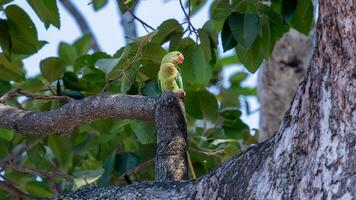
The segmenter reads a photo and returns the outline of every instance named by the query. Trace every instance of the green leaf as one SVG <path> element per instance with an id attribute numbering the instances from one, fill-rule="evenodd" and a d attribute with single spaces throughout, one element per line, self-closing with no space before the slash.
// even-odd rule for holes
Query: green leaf
<path id="1" fill-rule="evenodd" d="M 7 4 L 13 1 L 14 0 L 0 0 L 0 6 L 3 5 Z"/>
<path id="2" fill-rule="evenodd" d="M 208 33 L 202 29 L 198 29 L 198 32 L 200 40 L 200 45 L 203 50 L 205 57 L 209 63 L 211 61 L 213 57 L 212 56 L 212 51 L 211 44 Z"/>
<path id="3" fill-rule="evenodd" d="M 162 44 L 168 41 L 173 33 L 177 33 L 183 32 L 183 28 L 182 27 L 178 21 L 174 19 L 170 19 L 165 21 L 158 27 L 158 32 L 152 39 L 152 43 Z"/>
<path id="4" fill-rule="evenodd" d="M 102 71 L 107 75 L 110 74 L 114 67 L 119 63 L 120 59 L 118 58 L 109 58 L 107 59 L 100 59 L 96 61 L 95 66 Z"/>
<path id="5" fill-rule="evenodd" d="M 78 56 L 79 56 L 83 55 L 87 53 L 91 47 L 92 43 L 92 39 L 90 35 L 85 35 L 83 36 L 74 42 L 73 45 L 76 49 Z"/>
<path id="6" fill-rule="evenodd" d="M 66 43 L 62 42 L 59 45 L 58 54 L 61 59 L 67 64 L 71 65 L 75 65 L 74 64 L 77 58 L 77 52 L 75 47 Z"/>
<path id="7" fill-rule="evenodd" d="M 121 12 L 122 13 L 128 12 L 127 11 L 127 7 L 131 9 L 132 10 L 135 6 L 138 1 L 139 0 L 117 0 L 118 6 L 119 4 L 119 8 Z M 126 6 L 122 3 L 124 2 L 126 5 Z"/>
<path id="8" fill-rule="evenodd" d="M 224 57 L 220 59 L 221 64 L 224 66 L 233 65 L 231 64 L 236 64 L 240 63 L 239 59 L 237 58 L 236 54 L 232 54 L 231 56 Z"/>
<path id="9" fill-rule="evenodd" d="M 84 55 L 76 59 L 74 66 L 74 71 L 77 72 L 84 69 L 88 68 L 92 69 L 95 68 L 95 64 L 98 59 L 105 58 L 110 58 L 111 56 L 103 52 L 96 52 L 90 55 Z M 96 70 L 100 72 L 102 71 L 98 70 Z M 104 73 L 101 74 L 105 75 Z"/>
<path id="10" fill-rule="evenodd" d="M 237 45 L 237 42 L 233 36 L 229 25 L 229 19 L 225 20 L 221 34 L 221 38 L 222 42 L 223 50 L 225 52 L 233 48 Z"/>
<path id="11" fill-rule="evenodd" d="M 116 158 L 116 151 L 114 151 L 105 159 L 104 164 L 103 166 L 105 171 L 104 172 L 100 178 L 99 178 L 98 182 L 98 186 L 108 186 L 113 175 L 113 171 L 115 166 Z"/>
<path id="12" fill-rule="evenodd" d="M 27 0 L 27 1 L 38 16 L 45 25 L 45 26 L 47 30 L 50 24 L 51 24 L 59 29 L 60 27 L 60 22 L 58 9 L 56 0 Z"/>
<path id="13" fill-rule="evenodd" d="M 11 47 L 11 38 L 8 25 L 6 20 L 1 20 L 0 18 L 0 46 L 2 50 L 7 57 L 10 57 Z"/>
<path id="14" fill-rule="evenodd" d="M 230 5 L 230 1 L 228 0 L 219 0 L 221 1 L 217 1 L 216 0 L 217 4 L 213 11 L 212 18 L 215 21 L 224 21 L 231 13 Z"/>
<path id="15" fill-rule="evenodd" d="M 212 76 L 212 67 L 205 58 L 203 49 L 192 41 L 189 42 L 189 38 L 185 45 L 187 46 L 180 46 L 180 50 L 184 55 L 186 59 L 185 60 L 181 65 L 182 73 L 183 80 L 189 83 L 198 87 L 203 87 L 207 85 Z"/>
<path id="16" fill-rule="evenodd" d="M 155 143 L 156 139 L 155 131 L 155 127 L 153 123 L 151 122 L 147 122 L 135 120 L 132 120 L 130 123 L 131 127 L 137 138 L 141 144 L 150 144 Z"/>
<path id="17" fill-rule="evenodd" d="M 156 80 L 152 80 L 150 81 L 144 85 L 144 86 L 141 90 L 141 94 L 145 96 L 158 96 L 162 93 L 161 92 L 158 85 L 158 81 Z"/>
<path id="18" fill-rule="evenodd" d="M 91 170 L 85 170 L 75 171 L 73 175 L 74 175 L 74 180 L 75 188 L 78 188 L 86 185 L 91 184 L 98 180 L 102 175 L 104 173 L 104 169 L 100 168 L 99 169 Z"/>
<path id="19" fill-rule="evenodd" d="M 14 136 L 14 132 L 7 129 L 1 128 L 0 129 L 0 137 L 1 137 L 7 140 L 7 141 L 11 141 L 12 140 Z"/>
<path id="20" fill-rule="evenodd" d="M 187 94 L 184 102 L 187 113 L 191 116 L 197 119 L 207 119 L 213 121 L 217 119 L 218 111 L 218 103 L 216 97 L 212 94 L 210 93 L 206 90 L 203 90 L 199 91 L 187 91 Z"/>
<path id="21" fill-rule="evenodd" d="M 25 11 L 21 8 L 15 5 L 11 5 L 6 8 L 5 13 L 6 13 L 9 30 L 11 37 L 11 47 L 12 52 L 19 54 L 32 54 L 36 52 L 38 48 L 37 30 L 34 24 L 31 20 Z"/>
<path id="22" fill-rule="evenodd" d="M 62 79 L 64 84 L 65 88 L 78 91 L 86 90 L 87 88 L 86 82 L 79 80 L 79 79 L 75 73 L 71 72 L 65 72 Z"/>
<path id="23" fill-rule="evenodd" d="M 242 45 L 245 48 L 249 48 L 256 39 L 258 34 L 259 34 L 260 28 L 260 19 L 258 15 L 256 14 L 246 14 L 234 13 L 229 16 L 228 20 L 231 31 L 234 38 L 237 42 L 237 43 Z"/>
<path id="24" fill-rule="evenodd" d="M 40 62 L 40 68 L 41 72 L 44 77 L 48 82 L 52 82 L 60 78 L 63 74 L 65 70 L 65 66 L 63 62 L 57 57 L 50 57 L 45 59 Z"/>
<path id="25" fill-rule="evenodd" d="M 73 152 L 72 150 L 70 138 L 62 136 L 56 135 L 51 135 L 49 136 L 48 137 L 48 145 L 54 154 L 56 159 L 60 164 L 62 168 L 67 169 L 72 165 L 73 157 Z"/>
<path id="26" fill-rule="evenodd" d="M 115 169 L 117 170 L 119 176 L 121 176 L 127 171 L 133 168 L 138 165 L 140 161 L 138 157 L 133 153 L 129 152 L 124 152 L 117 154 L 116 159 Z"/>
<path id="27" fill-rule="evenodd" d="M 257 71 L 263 60 L 264 56 L 264 49 L 263 42 L 260 36 L 255 41 L 250 48 L 245 48 L 241 45 L 237 45 L 236 49 L 236 53 L 238 57 L 241 62 L 249 72 L 253 73 Z"/>
<path id="28" fill-rule="evenodd" d="M 27 183 L 25 187 L 25 190 L 32 195 L 43 198 L 46 197 L 52 197 L 53 195 L 53 194 L 50 190 L 48 186 L 48 185 L 43 182 L 32 181 L 28 183 Z"/>
<path id="29" fill-rule="evenodd" d="M 93 7 L 95 11 L 97 11 L 104 7 L 108 2 L 108 0 L 94 0 L 93 3 Z"/>
<path id="30" fill-rule="evenodd" d="M 0 53 L 0 80 L 8 81 L 12 80 L 17 81 L 21 81 L 25 79 L 25 73 L 23 67 L 23 65 L 21 61 L 11 61 L 13 62 L 8 61 L 4 54 L 2 53 Z"/>
<path id="31" fill-rule="evenodd" d="M 206 0 L 192 0 L 190 1 L 189 1 L 191 9 L 191 13 L 190 11 L 191 16 L 192 16 L 196 13 L 205 5 L 206 5 Z M 188 1 L 186 2 L 186 6 L 189 6 Z"/>
<path id="32" fill-rule="evenodd" d="M 34 93 L 36 92 L 40 92 L 44 87 L 44 84 L 40 79 L 36 78 L 30 78 L 23 82 L 18 85 L 18 87 L 26 91 Z"/>
<path id="33" fill-rule="evenodd" d="M 313 5 L 311 0 L 299 0 L 297 4 L 297 6 L 295 14 L 291 22 L 292 26 L 297 30 L 305 34 L 306 35 L 308 35 L 311 29 L 313 22 Z"/>
<path id="34" fill-rule="evenodd" d="M 229 107 L 222 109 L 220 112 L 220 116 L 222 116 L 224 120 L 223 122 L 223 126 L 225 134 L 230 138 L 236 139 L 240 139 L 242 138 L 244 134 L 248 134 L 249 129 L 247 125 L 241 121 L 240 116 L 241 118 L 241 112 L 238 108 L 234 107 Z"/>
<path id="35" fill-rule="evenodd" d="M 125 94 L 126 93 L 130 90 L 131 86 L 134 84 L 137 72 L 138 71 L 137 66 L 133 66 L 125 72 L 123 72 L 121 82 L 121 92 Z"/>
<path id="36" fill-rule="evenodd" d="M 217 48 L 218 42 L 218 35 L 214 27 L 214 22 L 213 20 L 209 20 L 203 25 L 202 29 L 206 31 L 208 33 L 211 44 L 212 49 L 213 48 Z"/>

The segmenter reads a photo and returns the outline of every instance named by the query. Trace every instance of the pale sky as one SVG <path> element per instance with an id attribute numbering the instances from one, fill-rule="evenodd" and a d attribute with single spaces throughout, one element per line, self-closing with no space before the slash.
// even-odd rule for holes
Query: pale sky
<path id="1" fill-rule="evenodd" d="M 60 16 L 61 26 L 59 30 L 52 26 L 47 30 L 26 1 L 22 0 L 15 0 L 14 3 L 20 6 L 28 13 L 35 24 L 38 32 L 38 38 L 49 42 L 39 52 L 24 60 L 25 67 L 27 72 L 27 77 L 31 77 L 40 73 L 39 62 L 43 59 L 50 56 L 57 56 L 57 49 L 60 42 L 64 42 L 71 43 L 82 35 L 80 30 L 71 16 L 64 8 L 58 0 L 58 4 Z M 109 0 L 108 4 L 98 12 L 95 12 L 91 5 L 87 5 L 92 0 L 72 0 L 86 18 L 102 50 L 110 54 L 114 53 L 121 47 L 125 45 L 125 40 L 123 30 L 120 25 L 120 19 L 118 13 L 118 8 L 116 4 L 116 0 Z M 173 0 L 142 0 L 137 7 L 136 11 L 136 15 L 150 25 L 155 28 L 163 21 L 170 18 L 174 18 L 180 21 L 184 21 L 184 14 L 180 8 L 179 1 Z M 201 27 L 209 17 L 209 5 L 201 9 L 198 14 L 192 17 L 191 21 L 196 28 Z M 248 116 L 244 113 L 242 119 L 252 128 L 258 128 L 258 111 L 253 114 Z M 233 72 L 246 70 L 239 65 L 234 65 L 224 69 L 224 82 L 226 83 L 229 77 Z M 256 74 L 252 74 L 243 84 L 247 86 L 256 86 Z M 255 97 L 248 97 L 252 111 L 260 107 Z M 137 25 L 139 35 L 143 35 L 147 33 L 138 22 Z M 232 53 L 228 51 L 226 54 Z"/>

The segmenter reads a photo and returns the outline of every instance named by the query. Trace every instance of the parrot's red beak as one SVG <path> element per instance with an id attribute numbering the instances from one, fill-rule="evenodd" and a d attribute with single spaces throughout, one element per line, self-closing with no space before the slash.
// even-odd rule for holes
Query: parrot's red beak
<path id="1" fill-rule="evenodd" d="M 178 57 L 178 61 L 177 59 L 178 64 L 182 63 L 184 61 L 184 57 L 183 54 L 180 54 Z"/>

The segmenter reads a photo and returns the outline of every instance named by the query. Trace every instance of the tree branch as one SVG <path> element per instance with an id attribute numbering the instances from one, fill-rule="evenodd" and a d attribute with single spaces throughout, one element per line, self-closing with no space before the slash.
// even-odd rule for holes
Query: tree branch
<path id="1" fill-rule="evenodd" d="M 79 26 L 83 34 L 89 34 L 92 38 L 92 49 L 95 51 L 100 51 L 100 48 L 98 43 L 93 33 L 84 17 L 81 13 L 70 0 L 60 0 L 61 3 L 74 18 L 76 22 Z"/>
<path id="2" fill-rule="evenodd" d="M 125 2 L 124 0 L 121 0 L 121 2 L 125 7 L 127 11 L 131 14 L 133 18 L 140 22 L 145 30 L 148 32 L 150 32 L 146 29 L 148 28 L 152 30 L 152 31 L 156 30 L 151 26 L 149 25 L 134 14 L 134 13 Z"/>
<path id="3" fill-rule="evenodd" d="M 46 112 L 36 112 L 26 111 L 11 107 L 0 103 L 0 127 L 10 129 L 20 134 L 28 135 L 29 134 L 43 134 L 41 135 L 68 133 L 75 127 L 84 123 L 88 123 L 97 119 L 104 118 L 136 119 L 143 120 L 153 120 L 154 116 L 154 107 L 158 97 L 151 97 L 123 95 L 104 95 L 93 96 L 80 100 L 74 100 L 66 104 L 62 108 Z"/>
<path id="4" fill-rule="evenodd" d="M 22 173 L 29 174 L 46 178 L 60 177 L 65 179 L 68 181 L 73 181 L 73 177 L 63 173 L 57 172 L 52 172 L 41 170 L 35 170 L 25 167 L 16 165 L 12 163 L 0 161 L 0 167 L 3 168 L 10 168 L 18 172 Z"/>

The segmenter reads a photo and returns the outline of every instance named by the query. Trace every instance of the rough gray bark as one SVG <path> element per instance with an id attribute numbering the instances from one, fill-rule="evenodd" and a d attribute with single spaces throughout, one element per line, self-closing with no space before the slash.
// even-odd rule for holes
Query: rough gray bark
<path id="1" fill-rule="evenodd" d="M 143 120 L 153 120 L 154 116 L 154 107 L 158 98 L 154 97 L 148 97 L 128 95 L 99 95 L 86 98 L 82 100 L 74 100 L 66 104 L 60 109 L 47 112 L 36 112 L 26 111 L 11 107 L 0 103 L 0 127 L 10 129 L 21 134 L 55 134 L 68 133 L 76 126 L 93 121 L 97 119 L 104 118 L 136 119 Z"/>
<path id="2" fill-rule="evenodd" d="M 242 154 L 233 158 L 214 171 L 195 181 L 132 184 L 126 187 L 88 188 L 73 192 L 62 197 L 83 198 L 91 197 L 95 199 L 103 198 L 114 199 L 245 199 L 356 199 L 356 162 L 356 116 L 356 89 L 355 71 L 356 61 L 356 2 L 348 1 L 325 1 L 320 1 L 320 14 L 317 29 L 317 46 L 305 79 L 301 83 L 293 100 L 292 106 L 286 114 L 282 124 L 277 133 L 268 140 L 247 150 Z"/>
<path id="3" fill-rule="evenodd" d="M 258 98 L 261 106 L 260 113 L 259 141 L 264 141 L 273 135 L 278 129 L 283 119 L 284 114 L 288 109 L 299 84 L 305 74 L 311 58 L 313 46 L 311 37 L 307 37 L 293 29 L 287 33 L 277 42 L 269 59 L 261 65 L 258 75 L 258 85 L 257 83 Z"/>
<path id="4" fill-rule="evenodd" d="M 155 176 L 155 181 L 170 181 L 175 180 L 175 181 L 188 179 L 188 170 L 187 152 L 188 148 L 187 139 L 187 130 L 185 118 L 183 112 L 183 106 L 181 99 L 176 96 L 170 96 L 164 95 L 158 102 L 155 111 L 155 122 L 157 129 L 157 140 Z"/>

